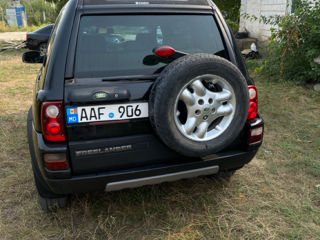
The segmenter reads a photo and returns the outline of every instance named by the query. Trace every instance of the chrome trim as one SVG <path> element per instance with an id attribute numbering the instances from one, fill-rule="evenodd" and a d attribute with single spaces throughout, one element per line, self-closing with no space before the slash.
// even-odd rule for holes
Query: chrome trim
<path id="1" fill-rule="evenodd" d="M 106 186 L 105 191 L 109 192 L 110 191 L 115 191 L 124 189 L 129 188 L 134 188 L 149 185 L 159 184 L 165 182 L 169 182 L 176 181 L 182 179 L 194 178 L 196 177 L 208 175 L 215 174 L 219 172 L 219 166 L 212 166 L 210 167 L 202 168 L 179 172 L 161 175 L 142 178 L 121 181 L 108 183 Z"/>

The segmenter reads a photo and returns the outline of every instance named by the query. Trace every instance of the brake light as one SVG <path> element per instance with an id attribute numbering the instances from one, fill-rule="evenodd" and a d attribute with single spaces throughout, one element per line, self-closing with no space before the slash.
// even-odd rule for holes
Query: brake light
<path id="1" fill-rule="evenodd" d="M 255 85 L 250 85 L 248 86 L 249 90 L 250 103 L 249 107 L 248 120 L 252 119 L 257 117 L 258 113 L 258 94 L 257 89 Z"/>
<path id="2" fill-rule="evenodd" d="M 59 142 L 60 141 L 64 141 L 66 140 L 65 133 L 64 121 L 63 106 L 63 102 L 61 101 L 54 101 L 50 102 L 46 102 L 42 103 L 41 114 L 41 120 L 44 138 L 49 141 Z"/>
<path id="3" fill-rule="evenodd" d="M 176 52 L 177 51 L 173 48 L 168 46 L 163 46 L 165 47 L 160 47 L 156 49 L 154 53 L 158 56 L 161 57 L 169 57 L 175 54 Z"/>

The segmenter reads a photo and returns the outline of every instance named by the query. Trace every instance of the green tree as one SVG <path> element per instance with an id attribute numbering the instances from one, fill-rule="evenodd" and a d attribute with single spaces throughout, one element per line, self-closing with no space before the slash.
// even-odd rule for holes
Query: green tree
<path id="1" fill-rule="evenodd" d="M 46 0 L 47 2 L 54 3 L 56 7 L 56 16 L 57 16 L 63 7 L 68 1 L 69 0 Z"/>
<path id="2" fill-rule="evenodd" d="M 9 2 L 6 0 L 0 0 L 0 21 L 4 21 L 5 11 L 6 8 L 9 7 Z"/>
<path id="3" fill-rule="evenodd" d="M 22 0 L 21 3 L 26 9 L 28 20 L 28 25 L 34 25 L 39 26 L 43 24 L 55 22 L 56 14 L 54 6 L 53 5 L 43 0 L 33 0 L 25 1 L 27 0 Z"/>
<path id="4" fill-rule="evenodd" d="M 241 1 L 239 0 L 213 0 L 216 5 L 218 6 L 225 18 L 232 30 L 236 31 L 239 29 L 240 15 L 240 11 Z"/>

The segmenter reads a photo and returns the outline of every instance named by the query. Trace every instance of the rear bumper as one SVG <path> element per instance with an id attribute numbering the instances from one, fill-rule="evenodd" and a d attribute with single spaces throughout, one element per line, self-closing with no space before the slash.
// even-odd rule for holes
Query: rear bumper
<path id="1" fill-rule="evenodd" d="M 255 151 L 241 152 L 230 152 L 218 155 L 211 156 L 211 158 L 204 160 L 180 164 L 161 166 L 156 166 L 148 168 L 132 169 L 124 171 L 117 171 L 95 174 L 76 176 L 66 179 L 46 179 L 47 182 L 52 191 L 58 194 L 67 194 L 81 192 L 101 191 L 105 190 L 110 191 L 141 186 L 187 178 L 188 178 L 217 173 L 221 171 L 233 169 L 238 169 L 253 159 L 257 151 L 256 149 Z"/>
<path id="2" fill-rule="evenodd" d="M 241 168 L 252 160 L 257 152 L 263 141 L 251 145 L 246 143 L 242 150 L 230 150 L 205 157 L 201 159 L 188 159 L 182 156 L 178 156 L 172 161 L 168 161 L 161 163 L 157 163 L 117 170 L 112 170 L 96 173 L 74 175 L 71 170 L 63 171 L 50 171 L 43 166 L 42 155 L 46 153 L 68 152 L 68 145 L 61 146 L 49 145 L 44 142 L 42 135 L 33 129 L 31 141 L 35 152 L 35 159 L 32 159 L 37 166 L 44 180 L 52 191 L 57 194 L 67 194 L 83 192 L 100 191 L 111 191 L 148 185 L 188 178 L 213 174 L 217 173 L 220 171 L 235 170 Z M 260 117 L 253 121 L 247 124 L 245 128 L 246 132 L 251 128 L 264 125 L 263 121 Z M 128 159 L 130 162 L 130 156 L 126 156 Z M 136 160 L 131 158 L 133 162 Z"/>

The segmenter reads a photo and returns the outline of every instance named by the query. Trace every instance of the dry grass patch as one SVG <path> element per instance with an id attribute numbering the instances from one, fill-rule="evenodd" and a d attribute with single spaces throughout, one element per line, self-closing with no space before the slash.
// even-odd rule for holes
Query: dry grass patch
<path id="1" fill-rule="evenodd" d="M 33 84 L 40 65 L 28 65 L 21 63 L 19 53 L 0 56 L 0 233 L 1 239 L 166 239 L 196 240 L 205 239 L 319 239 L 320 233 L 320 102 L 320 96 L 312 91 L 288 84 L 265 81 L 256 76 L 260 97 L 261 112 L 266 122 L 266 132 L 264 145 L 255 159 L 250 164 L 240 171 L 228 182 L 223 182 L 207 177 L 109 193 L 80 194 L 72 196 L 73 205 L 53 213 L 44 213 L 39 209 L 28 153 L 26 135 L 26 116 L 31 100 Z"/>

